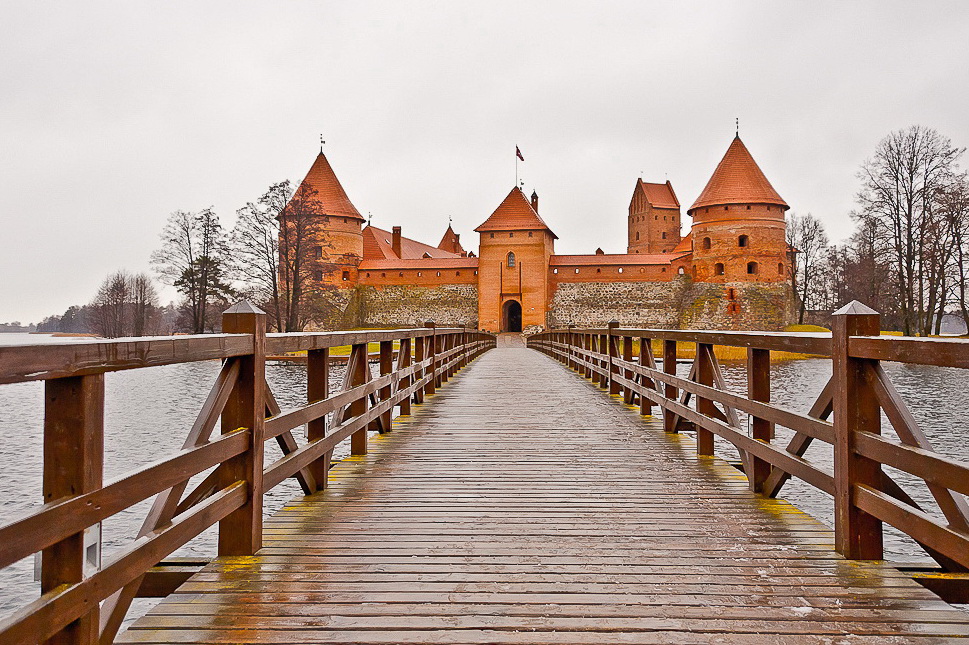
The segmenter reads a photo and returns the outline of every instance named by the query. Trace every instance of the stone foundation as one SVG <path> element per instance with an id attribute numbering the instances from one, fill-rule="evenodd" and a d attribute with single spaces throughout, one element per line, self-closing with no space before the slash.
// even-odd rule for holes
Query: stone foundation
<path id="1" fill-rule="evenodd" d="M 439 326 L 477 326 L 478 308 L 478 291 L 476 285 L 459 284 L 431 287 L 410 286 L 358 287 L 361 306 L 359 327 L 421 327 L 427 321 L 432 320 Z"/>

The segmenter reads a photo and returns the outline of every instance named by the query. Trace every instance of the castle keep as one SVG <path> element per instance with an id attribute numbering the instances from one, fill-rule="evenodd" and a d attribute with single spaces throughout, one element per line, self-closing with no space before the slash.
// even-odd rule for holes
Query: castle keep
<path id="1" fill-rule="evenodd" d="M 671 184 L 636 181 L 627 215 L 628 242 L 626 254 L 556 255 L 554 246 L 557 236 L 540 213 L 538 194 L 528 197 L 516 186 L 477 228 L 478 252 L 464 250 L 458 234 L 449 226 L 436 247 L 404 237 L 399 226 L 387 231 L 368 224 L 352 204 L 324 154 L 320 153 L 302 183 L 314 190 L 324 217 L 316 252 L 327 268 L 313 277 L 330 287 L 328 298 L 343 313 L 341 326 L 413 326 L 433 319 L 440 325 L 471 324 L 488 331 L 533 331 L 570 325 L 599 327 L 614 319 L 625 325 L 673 328 L 739 329 L 779 329 L 790 322 L 793 311 L 789 251 L 785 235 L 785 211 L 789 208 L 764 175 L 739 137 L 734 138 L 700 195 L 686 212 L 692 220 L 689 233 L 681 238 L 682 208 Z"/>

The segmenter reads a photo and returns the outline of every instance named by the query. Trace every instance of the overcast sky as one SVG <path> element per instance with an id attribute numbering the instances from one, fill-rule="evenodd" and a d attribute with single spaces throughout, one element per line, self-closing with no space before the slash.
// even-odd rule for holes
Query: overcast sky
<path id="1" fill-rule="evenodd" d="M 526 191 L 538 190 L 542 217 L 558 235 L 559 253 L 624 252 L 626 210 L 636 178 L 672 182 L 686 213 L 734 136 L 734 119 L 739 116 L 741 136 L 771 182 L 795 211 L 821 217 L 834 240 L 850 234 L 857 168 L 887 133 L 916 123 L 935 128 L 961 146 L 969 145 L 969 3 L 880 2 L 541 2 L 26 2 L 0 2 L 0 321 L 32 322 L 90 300 L 104 276 L 117 269 L 150 270 L 148 258 L 170 211 L 213 206 L 230 229 L 237 209 L 283 178 L 302 180 L 325 133 L 327 155 L 355 206 L 381 228 L 401 224 L 405 235 L 436 245 L 451 216 L 466 248 L 477 249 L 473 228 L 485 220 L 514 184 L 514 145 L 526 156 L 520 169 Z"/>

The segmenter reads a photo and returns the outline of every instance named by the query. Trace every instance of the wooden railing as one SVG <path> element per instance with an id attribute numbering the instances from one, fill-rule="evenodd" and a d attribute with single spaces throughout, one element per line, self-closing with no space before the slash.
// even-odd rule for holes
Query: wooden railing
<path id="1" fill-rule="evenodd" d="M 969 464 L 937 453 L 881 366 L 881 360 L 969 369 L 969 340 L 879 336 L 879 315 L 857 302 L 835 313 L 832 334 L 621 329 L 614 323 L 605 329 L 570 329 L 544 332 L 528 338 L 528 346 L 557 359 L 648 415 L 655 404 L 662 410 L 664 431 L 695 430 L 698 455 L 713 455 L 715 434 L 733 445 L 742 457 L 742 465 L 753 491 L 775 497 L 789 478 L 794 476 L 833 496 L 836 549 L 850 559 L 883 559 L 883 522 L 891 525 L 914 539 L 934 558 L 966 594 L 969 566 L 969 509 L 962 495 L 969 495 Z M 796 412 L 771 401 L 770 351 L 784 351 L 832 357 L 832 375 L 809 410 Z M 742 347 L 747 349 L 747 393 L 728 392 L 714 350 L 714 345 Z M 925 482 L 945 520 L 926 512 L 884 469 L 883 465 L 906 472 Z M 833 473 L 804 458 L 807 449 L 815 439 L 833 446 Z M 677 346 L 683 343 L 695 344 L 696 354 L 688 379 L 676 375 Z M 792 429 L 795 434 L 785 447 L 772 444 L 775 425 Z M 880 436 L 883 411 L 900 441 Z M 662 341 L 662 366 L 658 368 L 651 341 Z M 749 414 L 748 429 L 741 426 L 737 410 Z M 954 424 L 958 431 L 968 432 L 963 418 Z"/>
<path id="2" fill-rule="evenodd" d="M 213 525 L 218 524 L 218 555 L 252 555 L 261 547 L 263 495 L 286 478 L 295 477 L 306 495 L 325 489 L 333 448 L 348 438 L 352 454 L 366 454 L 368 430 L 390 431 L 394 406 L 406 415 L 465 364 L 496 344 L 493 335 L 462 328 L 433 328 L 350 332 L 266 334 L 266 314 L 243 302 L 224 314 L 223 334 L 73 343 L 0 348 L 0 384 L 42 380 L 45 384 L 43 483 L 44 506 L 0 528 L 0 568 L 41 551 L 41 596 L 0 622 L 0 643 L 111 643 L 134 597 L 163 595 L 185 579 L 185 575 L 167 575 L 155 565 Z M 104 376 L 105 372 L 222 358 L 223 366 L 180 452 L 109 483 L 103 482 L 104 434 Z M 154 501 L 134 541 L 86 576 L 84 530 L 152 496 Z M 265 356 L 306 350 L 307 405 L 281 412 L 265 379 Z M 342 390 L 329 392 L 330 349 L 351 346 Z M 277 441 L 284 456 L 271 463 L 264 463 L 265 441 Z M 379 376 L 372 375 L 368 354 L 368 343 L 379 344 Z M 306 424 L 307 440 L 300 446 L 291 431 Z M 189 490 L 191 477 L 212 471 Z"/>

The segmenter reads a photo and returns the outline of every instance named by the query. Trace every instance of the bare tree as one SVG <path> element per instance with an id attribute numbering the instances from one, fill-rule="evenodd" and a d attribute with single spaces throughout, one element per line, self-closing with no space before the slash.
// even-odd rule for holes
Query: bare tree
<path id="1" fill-rule="evenodd" d="M 954 302 L 958 307 L 968 330 L 969 328 L 969 182 L 965 175 L 960 175 L 945 192 L 942 198 L 942 209 L 951 238 L 952 266 L 951 294 Z"/>
<path id="2" fill-rule="evenodd" d="M 109 275 L 104 280 L 100 286 L 96 295 L 90 306 L 93 314 L 91 324 L 93 332 L 105 337 L 120 337 L 130 335 L 129 313 L 131 278 L 128 273 L 122 270 Z"/>
<path id="3" fill-rule="evenodd" d="M 786 230 L 788 246 L 796 253 L 792 265 L 792 281 L 795 293 L 799 301 L 799 323 L 803 324 L 806 308 L 817 308 L 820 292 L 824 287 L 820 278 L 821 264 L 828 247 L 828 238 L 821 221 L 809 214 L 802 216 L 792 212 L 788 216 Z"/>
<path id="4" fill-rule="evenodd" d="M 213 315 L 213 304 L 225 298 L 231 291 L 228 285 L 223 282 L 223 270 L 226 248 L 226 240 L 217 216 L 210 207 L 195 213 L 177 210 L 171 214 L 161 237 L 164 246 L 152 254 L 151 260 L 162 280 L 174 286 L 185 298 L 187 325 L 194 334 L 214 329 L 219 317 Z"/>
<path id="5" fill-rule="evenodd" d="M 156 324 L 158 304 L 158 294 L 153 282 L 149 275 L 145 273 L 139 273 L 131 276 L 130 283 L 131 313 L 132 321 L 132 332 L 134 336 L 141 336 L 157 333 Z"/>
<path id="6" fill-rule="evenodd" d="M 270 186 L 268 190 L 256 203 L 250 202 L 237 211 L 237 221 L 230 235 L 231 266 L 234 277 L 244 282 L 256 300 L 262 303 L 277 331 L 285 330 L 284 321 L 287 317 L 280 286 L 280 240 L 279 217 L 293 193 L 288 179 Z"/>
<path id="7" fill-rule="evenodd" d="M 956 162 L 964 150 L 953 147 L 950 140 L 932 129 L 914 126 L 891 134 L 880 142 L 873 157 L 864 163 L 859 174 L 863 186 L 857 197 L 862 209 L 856 216 L 889 251 L 890 269 L 889 277 L 896 291 L 901 328 L 907 335 L 917 331 L 929 334 L 937 308 L 934 301 L 940 291 L 940 281 L 945 274 L 946 254 L 939 251 L 945 247 L 945 241 L 936 238 L 945 227 L 939 226 L 939 198 L 954 179 Z"/>

